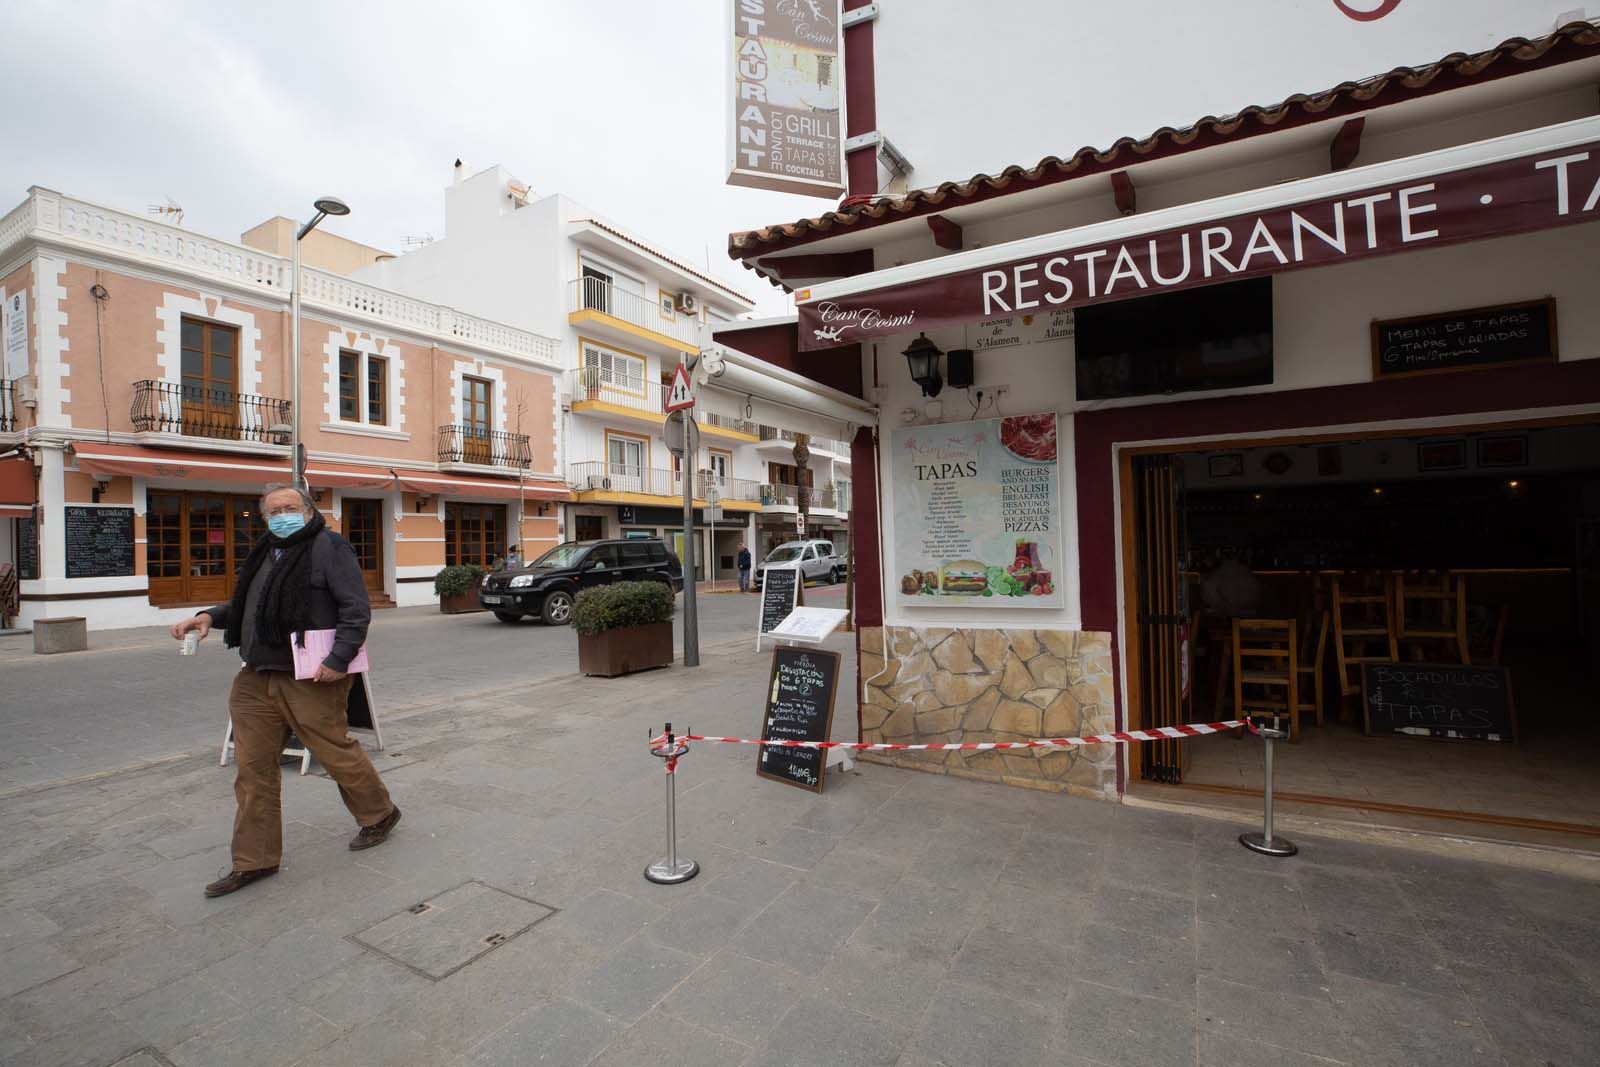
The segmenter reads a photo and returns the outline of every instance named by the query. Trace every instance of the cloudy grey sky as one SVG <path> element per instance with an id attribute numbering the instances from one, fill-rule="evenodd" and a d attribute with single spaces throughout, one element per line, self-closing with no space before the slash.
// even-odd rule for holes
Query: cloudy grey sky
<path id="1" fill-rule="evenodd" d="M 473 170 L 500 162 L 538 193 L 562 192 L 724 278 L 760 301 L 758 313 L 782 313 L 786 298 L 725 255 L 727 232 L 816 214 L 832 205 L 821 200 L 725 186 L 722 0 L 501 0 L 497 3 L 349 0 L 183 3 L 164 0 L 5 0 L 0 9 L 0 128 L 0 213 L 37 184 L 137 213 L 170 197 L 185 208 L 185 229 L 230 239 L 266 217 L 305 214 L 313 196 L 326 192 L 345 198 L 354 213 L 327 226 L 336 233 L 398 252 L 404 235 L 443 234 L 442 191 L 457 156 Z"/>

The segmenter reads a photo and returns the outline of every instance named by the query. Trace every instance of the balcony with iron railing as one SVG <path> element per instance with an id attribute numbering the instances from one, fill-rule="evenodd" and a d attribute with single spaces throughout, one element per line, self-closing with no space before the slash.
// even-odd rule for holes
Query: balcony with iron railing
<path id="1" fill-rule="evenodd" d="M 461 425 L 442 425 L 437 430 L 437 458 L 442 468 L 456 466 L 475 468 L 492 468 L 502 472 L 511 472 L 528 469 L 532 462 L 530 440 L 528 435 Z"/>
<path id="2" fill-rule="evenodd" d="M 749 441 L 758 440 L 758 426 L 753 422 L 709 412 L 697 412 L 694 417 L 702 431 L 713 436 Z"/>
<path id="3" fill-rule="evenodd" d="M 799 510 L 799 487 L 786 484 L 764 484 L 759 487 L 762 510 L 786 513 Z M 847 487 L 826 486 L 810 489 L 807 505 L 809 511 L 822 511 L 842 513 L 849 512 L 849 492 Z"/>
<path id="4" fill-rule="evenodd" d="M 285 432 L 275 427 L 288 427 L 292 404 L 287 400 L 236 393 L 229 390 L 154 380 L 135 381 L 130 415 L 134 429 L 138 432 L 285 447 L 288 442 Z"/>
<path id="5" fill-rule="evenodd" d="M 591 493 L 630 494 L 661 498 L 663 504 L 681 502 L 683 490 L 681 474 L 673 470 L 602 461 L 586 461 L 572 464 L 569 469 L 569 482 L 572 489 L 580 494 Z M 751 479 L 702 475 L 694 487 L 695 501 L 704 506 L 708 488 L 715 487 L 719 503 L 740 510 L 754 510 L 760 499 L 760 485 Z"/>
<path id="6" fill-rule="evenodd" d="M 17 397 L 17 381 L 9 379 L 0 379 L 0 432 L 15 432 L 21 424 L 18 414 Z"/>
<path id="7" fill-rule="evenodd" d="M 616 408 L 656 423 L 662 422 L 665 400 L 670 387 L 664 384 L 594 366 L 586 366 L 566 372 L 567 386 L 570 391 L 574 412 L 594 411 L 616 414 Z"/>
<path id="8" fill-rule="evenodd" d="M 676 351 L 695 353 L 699 351 L 699 324 L 695 315 L 673 311 L 669 314 L 661 304 L 642 295 L 619 288 L 609 281 L 591 277 L 580 277 L 569 281 L 568 300 L 569 323 L 575 326 L 593 323 L 629 337 L 652 341 Z"/>

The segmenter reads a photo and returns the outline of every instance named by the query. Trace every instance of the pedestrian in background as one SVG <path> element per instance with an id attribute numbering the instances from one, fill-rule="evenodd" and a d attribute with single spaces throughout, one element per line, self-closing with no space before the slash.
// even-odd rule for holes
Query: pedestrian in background
<path id="1" fill-rule="evenodd" d="M 371 612 L 367 588 L 351 544 L 329 529 L 307 493 L 293 486 L 269 487 L 260 504 L 269 529 L 253 547 L 238 574 L 233 598 L 171 627 L 176 640 L 193 630 L 203 639 L 214 626 L 223 627 L 227 647 L 237 647 L 244 662 L 231 687 L 229 706 L 237 763 L 231 871 L 205 887 L 206 897 L 224 896 L 278 871 L 282 854 L 281 782 L 280 755 L 291 732 L 298 736 L 338 784 L 343 801 L 361 828 L 348 845 L 355 851 L 383 843 L 402 816 L 363 747 L 348 734 L 347 701 L 353 680 L 346 670 L 366 641 Z M 290 640 L 310 630 L 334 630 L 332 647 L 310 679 L 297 680 Z"/>
<path id="2" fill-rule="evenodd" d="M 505 561 L 505 570 L 509 571 L 520 568 L 522 565 L 520 554 L 520 549 L 518 545 L 512 544 L 508 549 Z"/>
<path id="3" fill-rule="evenodd" d="M 736 562 L 739 575 L 739 587 L 741 592 L 748 592 L 750 588 L 750 583 L 752 563 L 752 556 L 745 543 L 740 541 Z"/>

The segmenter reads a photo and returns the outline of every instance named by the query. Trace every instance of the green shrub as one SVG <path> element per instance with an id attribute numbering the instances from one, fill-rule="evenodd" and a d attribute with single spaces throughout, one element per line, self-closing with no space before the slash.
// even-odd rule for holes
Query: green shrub
<path id="1" fill-rule="evenodd" d="M 436 594 L 442 597 L 456 596 L 470 592 L 479 586 L 483 578 L 489 572 L 483 567 L 476 564 L 446 566 L 436 574 L 434 580 L 434 589 Z"/>
<path id="2" fill-rule="evenodd" d="M 671 621 L 675 607 L 674 594 L 668 586 L 657 581 L 623 582 L 584 590 L 576 597 L 572 618 L 572 626 L 580 636 L 592 636 L 614 629 Z"/>

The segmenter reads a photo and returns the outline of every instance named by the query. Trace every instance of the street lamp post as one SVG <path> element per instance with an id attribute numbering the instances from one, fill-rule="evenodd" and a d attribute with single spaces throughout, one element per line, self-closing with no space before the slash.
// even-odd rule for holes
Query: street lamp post
<path id="1" fill-rule="evenodd" d="M 325 196 L 313 201 L 317 213 L 298 230 L 293 244 L 291 292 L 291 356 L 292 378 L 291 424 L 292 482 L 299 489 L 306 490 L 304 449 L 301 434 L 301 280 L 301 240 L 315 228 L 326 216 L 345 216 L 351 211 L 343 201 L 335 197 Z"/>

